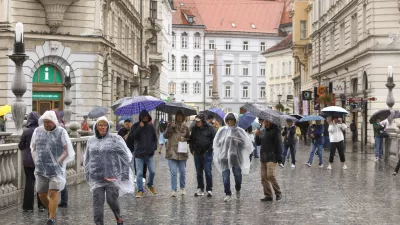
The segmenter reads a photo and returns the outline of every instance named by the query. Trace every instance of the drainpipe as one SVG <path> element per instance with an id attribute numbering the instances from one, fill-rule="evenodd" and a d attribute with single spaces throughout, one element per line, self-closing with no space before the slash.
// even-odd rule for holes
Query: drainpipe
<path id="1" fill-rule="evenodd" d="M 140 34 L 141 39 L 140 42 L 140 65 L 142 69 L 140 70 L 139 81 L 139 96 L 142 95 L 142 78 L 143 60 L 143 34 L 144 30 L 142 30 Z M 143 0 L 141 0 L 140 4 L 140 8 L 141 20 L 143 26 Z"/>
<path id="2" fill-rule="evenodd" d="M 321 86 L 321 33 L 319 30 L 319 43 L 318 48 L 319 46 L 318 50 L 319 48 L 318 52 L 319 50 L 318 58 L 319 62 L 318 71 L 318 85 Z M 318 111 L 318 115 L 322 114 L 321 113 L 321 104 Z"/>

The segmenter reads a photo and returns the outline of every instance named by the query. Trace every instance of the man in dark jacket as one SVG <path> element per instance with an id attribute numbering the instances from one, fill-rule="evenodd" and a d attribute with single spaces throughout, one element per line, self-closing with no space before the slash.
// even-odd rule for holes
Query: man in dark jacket
<path id="1" fill-rule="evenodd" d="M 25 185 L 23 203 L 23 212 L 33 212 L 34 202 L 34 198 L 35 194 L 34 192 L 35 180 L 36 180 L 34 175 L 35 165 L 31 153 L 30 145 L 32 136 L 35 129 L 39 126 L 38 122 L 39 116 L 36 112 L 30 112 L 27 117 L 27 124 L 22 135 L 18 146 L 23 152 L 23 162 L 25 174 Z M 44 207 L 39 198 L 39 196 L 37 193 L 37 197 L 38 207 L 40 212 L 44 212 Z"/>
<path id="2" fill-rule="evenodd" d="M 198 190 L 195 194 L 195 196 L 204 196 L 204 186 L 203 171 L 205 171 L 206 181 L 206 189 L 208 197 L 212 197 L 212 173 L 213 151 L 213 141 L 216 134 L 216 130 L 212 126 L 207 123 L 203 114 L 198 114 L 195 119 L 195 125 L 192 129 L 192 132 L 190 138 L 190 150 L 194 157 L 196 169 L 197 176 Z"/>
<path id="3" fill-rule="evenodd" d="M 153 120 L 150 115 L 146 110 L 142 110 L 139 116 L 139 121 L 133 125 L 132 130 L 130 134 L 134 142 L 134 153 L 136 166 L 137 176 L 137 180 L 138 192 L 136 196 L 138 198 L 144 197 L 143 196 L 144 191 L 143 186 L 143 176 L 144 164 L 148 164 L 147 165 L 149 172 L 149 176 L 147 184 L 148 188 L 153 195 L 157 194 L 156 190 L 153 185 L 155 174 L 154 153 L 157 149 L 157 138 L 156 133 L 154 127 L 149 123 Z"/>
<path id="4" fill-rule="evenodd" d="M 295 152 L 296 132 L 296 128 L 294 125 L 292 120 L 288 120 L 286 121 L 288 125 L 289 126 L 285 126 L 282 136 L 284 139 L 284 148 L 283 157 L 281 158 L 285 159 L 287 158 L 288 150 L 290 149 L 291 158 L 292 162 L 292 168 L 295 168 L 295 162 L 296 164 L 295 156 Z M 284 167 L 285 161 L 284 159 L 280 165 L 282 167 Z"/>
<path id="5" fill-rule="evenodd" d="M 281 131 L 277 126 L 266 120 L 264 122 L 265 131 L 264 129 L 261 133 L 258 129 L 256 132 L 256 144 L 261 147 L 260 153 L 261 169 L 261 178 L 264 191 L 264 198 L 260 201 L 273 201 L 273 194 L 271 188 L 271 184 L 276 196 L 277 201 L 282 198 L 282 194 L 280 188 L 276 179 L 276 175 L 275 171 L 276 169 L 277 163 L 282 163 L 282 146 Z"/>

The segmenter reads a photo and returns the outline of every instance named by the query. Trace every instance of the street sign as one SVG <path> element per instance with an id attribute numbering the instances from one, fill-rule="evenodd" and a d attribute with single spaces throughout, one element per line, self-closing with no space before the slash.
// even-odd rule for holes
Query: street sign
<path id="1" fill-rule="evenodd" d="M 302 91 L 302 99 L 305 100 L 311 100 L 312 98 L 312 92 L 310 91 Z"/>
<path id="2" fill-rule="evenodd" d="M 337 94 L 344 94 L 345 92 L 344 82 L 334 81 L 336 82 L 332 82 L 332 93 Z"/>
<path id="3" fill-rule="evenodd" d="M 364 98 L 356 97 L 354 98 L 349 98 L 347 99 L 349 103 L 358 103 L 370 101 L 375 101 L 378 99 L 374 97 L 368 98 Z"/>

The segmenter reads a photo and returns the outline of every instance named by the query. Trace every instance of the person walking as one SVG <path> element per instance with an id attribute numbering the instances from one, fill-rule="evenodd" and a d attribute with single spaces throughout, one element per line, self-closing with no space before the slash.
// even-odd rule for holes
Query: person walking
<path id="1" fill-rule="evenodd" d="M 332 117 L 328 117 L 328 122 L 330 123 L 328 131 L 329 131 L 330 147 L 330 151 L 329 164 L 327 168 L 329 170 L 333 169 L 332 168 L 331 164 L 333 163 L 336 151 L 336 148 L 339 154 L 340 160 L 342 164 L 342 169 L 347 171 L 347 167 L 345 163 L 344 145 L 344 138 L 343 131 L 348 127 L 344 124 L 343 124 L 341 119 L 336 117 L 330 118 Z"/>
<path id="2" fill-rule="evenodd" d="M 165 119 L 161 119 L 161 120 L 158 127 L 159 133 L 159 146 L 160 144 L 159 154 L 163 153 L 162 152 L 162 149 L 165 144 L 167 143 L 167 138 L 165 138 L 164 133 L 166 130 L 168 125 L 166 121 L 163 120 Z"/>
<path id="3" fill-rule="evenodd" d="M 95 225 L 104 225 L 104 202 L 106 200 L 114 215 L 118 225 L 123 225 L 123 220 L 121 216 L 120 204 L 118 198 L 127 193 L 134 193 L 134 187 L 132 173 L 130 167 L 130 163 L 133 157 L 123 138 L 110 132 L 111 128 L 108 120 L 105 116 L 98 118 L 93 128 L 95 134 L 88 139 L 84 160 L 84 168 L 85 178 L 90 187 L 93 198 L 93 217 Z"/>
<path id="4" fill-rule="evenodd" d="M 380 161 L 379 160 L 381 157 L 382 159 L 383 151 L 381 151 L 381 146 L 383 142 L 382 139 L 382 135 L 381 135 L 385 128 L 384 127 L 381 123 L 381 121 L 378 117 L 373 125 L 374 134 L 375 144 L 375 153 L 376 161 Z"/>
<path id="5" fill-rule="evenodd" d="M 118 131 L 118 135 L 122 137 L 125 140 L 127 140 L 128 137 L 132 126 L 132 123 L 130 119 L 125 119 L 123 123 L 123 125 Z"/>
<path id="6" fill-rule="evenodd" d="M 35 129 L 39 126 L 38 123 L 39 115 L 35 112 L 30 112 L 27 117 L 27 122 L 26 129 L 24 129 L 23 133 L 20 140 L 19 145 L 18 144 L 19 149 L 23 151 L 23 161 L 25 176 L 25 183 L 23 203 L 23 212 L 33 212 L 34 208 L 34 204 L 35 192 L 34 188 L 36 179 L 34 174 L 35 166 L 34 162 L 32 158 L 31 150 L 30 146 L 33 133 Z M 44 206 L 41 202 L 38 193 L 37 195 L 37 200 L 38 208 L 40 212 L 44 212 Z"/>
<path id="7" fill-rule="evenodd" d="M 260 201 L 273 201 L 273 195 L 271 185 L 274 190 L 276 197 L 276 201 L 281 200 L 282 198 L 282 193 L 279 185 L 276 178 L 276 167 L 278 163 L 282 163 L 282 147 L 281 132 L 278 126 L 272 123 L 265 119 L 264 123 L 265 129 L 261 132 L 257 129 L 256 136 L 256 142 L 258 146 L 261 146 L 260 154 L 261 168 L 261 180 L 263 188 L 264 196 Z"/>
<path id="8" fill-rule="evenodd" d="M 81 130 L 84 131 L 89 131 L 89 126 L 87 118 L 88 120 L 88 116 L 83 116 L 83 120 L 84 119 L 81 123 Z"/>
<path id="9" fill-rule="evenodd" d="M 218 131 L 213 141 L 214 157 L 214 163 L 216 167 L 222 174 L 225 195 L 224 202 L 230 202 L 232 194 L 230 184 L 230 172 L 231 168 L 234 176 L 236 193 L 236 197 L 240 199 L 240 194 L 242 182 L 242 174 L 248 174 L 250 169 L 250 160 L 249 156 L 253 150 L 253 145 L 247 134 L 242 128 L 238 127 L 239 117 L 236 113 L 228 113 L 224 119 L 226 126 Z"/>
<path id="10" fill-rule="evenodd" d="M 284 137 L 283 148 L 283 154 L 282 158 L 286 160 L 288 153 L 289 148 L 292 162 L 292 168 L 295 168 L 296 160 L 295 154 L 296 136 L 296 128 L 292 120 L 286 120 L 288 126 L 285 126 L 284 130 L 282 133 L 282 137 Z M 283 169 L 285 162 L 285 160 L 282 160 L 282 162 L 280 165 Z"/>
<path id="11" fill-rule="evenodd" d="M 316 124 L 313 124 L 309 129 L 309 135 L 311 139 L 311 144 L 312 144 L 310 156 L 308 162 L 305 164 L 309 167 L 311 167 L 315 153 L 317 153 L 317 154 L 319 158 L 319 168 L 323 168 L 323 160 L 322 156 L 323 142 L 322 137 L 323 139 L 323 134 L 324 128 L 320 121 L 316 121 Z"/>
<path id="12" fill-rule="evenodd" d="M 55 216 L 58 204 L 58 192 L 64 189 L 66 181 L 66 167 L 67 163 L 73 160 L 75 156 L 72 144 L 69 138 L 67 131 L 59 125 L 56 115 L 54 111 L 47 111 L 39 118 L 39 127 L 34 130 L 31 141 L 32 158 L 34 159 L 35 165 L 36 189 L 39 194 L 40 199 L 43 204 L 49 211 L 49 218 L 46 225 L 50 225 L 54 224 Z"/>
<path id="13" fill-rule="evenodd" d="M 254 133 L 254 135 L 257 131 L 258 130 L 261 132 L 265 130 L 264 124 L 264 120 L 262 119 L 258 119 L 259 127 L 259 129 L 257 129 Z M 254 158 L 259 158 L 260 146 L 255 145 L 257 146 L 254 151 L 253 154 Z"/>
<path id="14" fill-rule="evenodd" d="M 139 121 L 133 125 L 131 135 L 134 142 L 134 152 L 136 167 L 137 175 L 136 182 L 138 187 L 137 198 L 142 198 L 144 193 L 143 182 L 143 178 L 144 164 L 146 164 L 148 168 L 149 172 L 149 177 L 147 180 L 147 186 L 149 190 L 153 195 L 158 194 L 154 186 L 155 169 L 154 158 L 154 153 L 157 149 L 157 138 L 156 133 L 154 127 L 149 123 L 153 120 L 150 115 L 146 110 L 142 110 L 139 115 Z"/>
<path id="15" fill-rule="evenodd" d="M 170 172 L 171 187 L 172 191 L 171 193 L 171 197 L 177 197 L 177 175 L 179 170 L 180 190 L 180 194 L 185 196 L 186 174 L 186 162 L 188 158 L 188 152 L 179 152 L 179 143 L 182 142 L 186 145 L 186 142 L 189 141 L 190 135 L 189 128 L 185 124 L 185 116 L 182 111 L 178 111 L 175 115 L 175 122 L 170 123 L 166 129 L 164 134 L 164 137 L 168 139 L 165 156 L 168 161 Z"/>
<path id="16" fill-rule="evenodd" d="M 352 133 L 352 140 L 354 146 L 357 141 L 358 134 L 358 130 L 354 119 L 353 121 L 352 119 L 352 123 L 350 125 L 350 129 Z"/>
<path id="17" fill-rule="evenodd" d="M 206 189 L 208 197 L 212 197 L 212 190 L 213 186 L 212 175 L 213 148 L 213 141 L 216 134 L 215 128 L 211 125 L 206 122 L 204 114 L 200 114 L 195 117 L 195 125 L 192 129 L 190 139 L 189 146 L 191 153 L 194 157 L 195 164 L 197 177 L 197 186 L 198 190 L 195 194 L 195 196 L 204 196 L 204 177 L 203 172 L 205 172 L 206 182 Z"/>

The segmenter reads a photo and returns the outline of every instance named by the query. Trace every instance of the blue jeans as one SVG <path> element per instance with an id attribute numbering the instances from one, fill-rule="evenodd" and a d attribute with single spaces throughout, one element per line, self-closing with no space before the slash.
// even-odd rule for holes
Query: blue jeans
<path id="1" fill-rule="evenodd" d="M 296 162 L 295 157 L 295 149 L 294 145 L 291 145 L 287 146 L 283 145 L 283 151 L 282 162 L 283 166 L 285 163 L 286 157 L 287 159 L 288 150 L 290 147 L 291 160 L 293 165 L 295 165 Z"/>
<path id="2" fill-rule="evenodd" d="M 382 138 L 380 137 L 375 137 L 375 155 L 378 159 L 378 157 L 382 157 L 381 147 L 382 143 Z"/>
<path id="3" fill-rule="evenodd" d="M 322 156 L 322 152 L 323 146 L 322 144 L 320 145 L 313 143 L 312 142 L 312 147 L 309 160 L 308 163 L 311 164 L 312 164 L 314 155 L 315 155 L 315 154 L 316 149 L 318 154 L 319 160 L 319 165 L 322 165 L 323 163 Z M 318 147 L 318 151 L 317 149 Z"/>
<path id="4" fill-rule="evenodd" d="M 209 152 L 211 153 L 196 154 L 194 155 L 195 167 L 196 167 L 197 179 L 198 186 L 197 188 L 202 190 L 203 192 L 204 190 L 204 180 L 203 171 L 205 171 L 206 181 L 206 191 L 212 191 L 213 184 L 212 183 L 212 168 L 213 156 L 213 152 Z"/>
<path id="5" fill-rule="evenodd" d="M 241 190 L 242 178 L 242 172 L 240 167 L 233 166 L 232 169 L 235 181 L 235 187 L 236 191 L 240 191 Z M 230 186 L 230 170 L 228 169 L 224 171 L 223 170 L 222 175 L 223 181 L 225 194 L 231 196 L 232 194 Z"/>
<path id="6" fill-rule="evenodd" d="M 144 164 L 147 164 L 148 169 L 149 173 L 149 177 L 147 181 L 148 181 L 147 185 L 148 187 L 152 187 L 153 185 L 155 174 L 154 156 L 146 156 L 142 158 L 135 158 L 136 167 L 137 175 L 137 180 L 138 192 L 143 192 L 143 178 Z"/>
<path id="7" fill-rule="evenodd" d="M 171 187 L 173 191 L 177 191 L 177 177 L 178 171 L 179 169 L 180 179 L 180 189 L 184 189 L 185 188 L 186 178 L 186 160 L 174 160 L 170 159 L 172 160 L 168 160 L 168 163 L 170 170 Z"/>
<path id="8" fill-rule="evenodd" d="M 253 147 L 254 147 L 253 153 L 254 157 L 258 158 L 259 156 L 257 149 L 257 147 L 256 143 L 253 143 Z"/>

